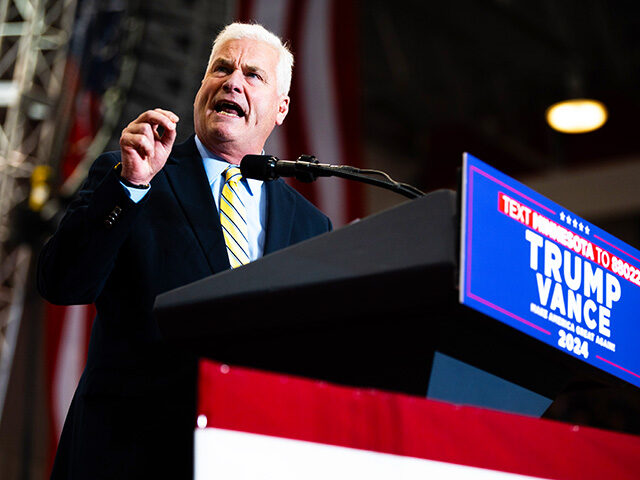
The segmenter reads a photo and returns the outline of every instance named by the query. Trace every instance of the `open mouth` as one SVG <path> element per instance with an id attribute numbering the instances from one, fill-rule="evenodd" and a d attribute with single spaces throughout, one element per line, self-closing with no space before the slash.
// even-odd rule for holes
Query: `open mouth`
<path id="1" fill-rule="evenodd" d="M 244 117 L 245 113 L 243 109 L 237 104 L 231 101 L 225 100 L 219 100 L 214 106 L 214 110 L 217 112 L 227 116 L 238 117 Z"/>

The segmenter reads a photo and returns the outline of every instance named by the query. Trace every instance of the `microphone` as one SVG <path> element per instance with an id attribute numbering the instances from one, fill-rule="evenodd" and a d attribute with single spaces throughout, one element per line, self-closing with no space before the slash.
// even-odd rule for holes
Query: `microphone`
<path id="1" fill-rule="evenodd" d="M 308 183 L 314 181 L 319 177 L 327 177 L 334 176 L 362 182 L 391 190 L 410 198 L 417 198 L 426 194 L 409 184 L 397 182 L 383 172 L 377 170 L 361 169 L 346 165 L 321 164 L 313 155 L 300 155 L 296 161 L 281 160 L 274 156 L 264 155 L 245 155 L 241 161 L 240 168 L 243 177 L 265 181 L 271 181 L 281 177 L 294 177 L 299 181 Z M 371 174 L 383 177 L 382 179 L 372 178 Z"/>
<path id="2" fill-rule="evenodd" d="M 240 164 L 241 173 L 246 178 L 251 178 L 264 181 L 269 181 L 274 180 L 280 177 L 294 177 L 298 180 L 304 182 L 310 182 L 315 181 L 318 176 L 330 176 L 334 174 L 332 172 L 337 166 L 326 164 L 320 164 L 313 155 L 301 155 L 296 161 L 281 160 L 274 156 L 264 155 L 245 155 Z"/>

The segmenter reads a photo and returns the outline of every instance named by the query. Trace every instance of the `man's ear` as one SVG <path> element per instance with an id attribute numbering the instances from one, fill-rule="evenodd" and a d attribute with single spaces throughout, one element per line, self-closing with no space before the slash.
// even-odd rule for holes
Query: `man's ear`
<path id="1" fill-rule="evenodd" d="M 283 95 L 280 100 L 278 107 L 278 112 L 276 118 L 276 125 L 281 125 L 289 111 L 289 105 L 290 99 L 287 95 Z"/>

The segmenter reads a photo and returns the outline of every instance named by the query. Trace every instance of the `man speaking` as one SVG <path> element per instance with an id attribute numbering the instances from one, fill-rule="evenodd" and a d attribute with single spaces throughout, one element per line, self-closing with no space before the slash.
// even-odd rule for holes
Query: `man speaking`
<path id="1" fill-rule="evenodd" d="M 91 335 L 87 363 L 65 421 L 52 475 L 52 479 L 149 478 L 191 478 L 193 457 L 192 445 L 195 422 L 195 359 L 164 341 L 151 313 L 156 295 L 230 268 L 235 268 L 268 253 L 331 230 L 330 220 L 281 180 L 264 182 L 242 178 L 237 166 L 246 154 L 260 154 L 273 128 L 283 122 L 289 110 L 289 91 L 293 58 L 280 39 L 260 26 L 234 23 L 226 27 L 215 40 L 205 74 L 194 102 L 195 135 L 180 145 L 174 145 L 179 119 L 174 113 L 159 108 L 142 113 L 121 132 L 120 151 L 103 154 L 95 162 L 82 189 L 70 205 L 58 229 L 41 252 L 38 268 L 38 287 L 43 297 L 55 304 L 96 303 L 97 313 Z"/>

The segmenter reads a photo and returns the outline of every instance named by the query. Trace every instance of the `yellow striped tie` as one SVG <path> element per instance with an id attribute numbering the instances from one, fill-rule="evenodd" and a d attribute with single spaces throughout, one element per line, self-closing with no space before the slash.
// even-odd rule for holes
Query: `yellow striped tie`
<path id="1" fill-rule="evenodd" d="M 220 202 L 220 218 L 224 237 L 231 266 L 233 268 L 246 264 L 250 261 L 249 256 L 248 229 L 246 219 L 246 208 L 238 194 L 239 183 L 242 177 L 239 167 L 234 166 L 230 166 L 223 172 L 225 180 L 222 190 Z"/>

